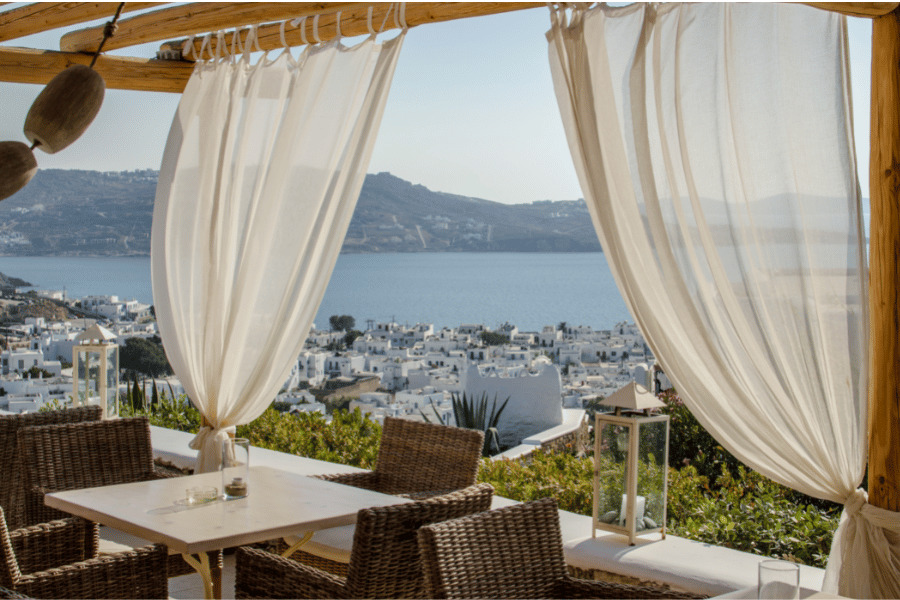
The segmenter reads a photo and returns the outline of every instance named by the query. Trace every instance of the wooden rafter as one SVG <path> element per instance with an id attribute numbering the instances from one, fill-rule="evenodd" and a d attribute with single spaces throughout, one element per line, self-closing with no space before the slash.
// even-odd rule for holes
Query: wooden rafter
<path id="1" fill-rule="evenodd" d="M 250 25 L 263 22 L 278 21 L 294 17 L 312 15 L 323 10 L 338 10 L 356 4 L 350 2 L 316 3 L 261 2 L 257 3 L 189 3 L 142 14 L 119 21 L 116 35 L 108 40 L 104 47 L 107 51 L 144 43 L 164 40 L 179 36 L 184 36 Z M 103 26 L 98 26 L 68 33 L 60 39 L 61 51 L 76 52 L 89 51 L 97 46 L 103 36 Z"/>
<path id="2" fill-rule="evenodd" d="M 0 12 L 0 41 L 6 41 L 46 31 L 113 16 L 119 4 L 114 2 L 76 3 L 78 2 L 62 3 L 40 2 L 5 11 Z M 160 2 L 127 2 L 122 12 L 135 11 L 165 4 Z"/>
<path id="3" fill-rule="evenodd" d="M 804 2 L 804 4 L 814 7 L 854 17 L 862 17 L 873 18 L 886 15 L 896 10 L 900 3 L 894 2 Z"/>
<path id="4" fill-rule="evenodd" d="M 181 93 L 193 70 L 193 63 L 173 61 L 102 55 L 98 58 L 95 68 L 105 80 L 107 88 L 141 91 L 156 91 Z M 57 74 L 69 66 L 76 64 L 89 64 L 92 56 L 81 53 L 70 53 L 22 48 L 0 47 L 0 80 L 21 83 L 46 84 Z"/>
<path id="5" fill-rule="evenodd" d="M 534 2 L 466 2 L 462 3 L 407 3 L 404 15 L 406 24 L 410 27 L 426 24 L 534 8 L 546 7 L 546 3 Z M 359 3 L 341 10 L 340 24 L 341 34 L 345 36 L 366 35 L 368 30 L 368 3 Z M 263 50 L 282 48 L 280 23 L 260 26 L 258 32 L 259 48 Z M 396 13 L 387 2 L 374 6 L 372 21 L 374 30 L 380 30 L 383 22 L 385 30 L 397 28 Z M 317 31 L 320 41 L 327 41 L 337 36 L 337 16 L 336 12 L 320 14 Z M 303 34 L 299 28 L 287 26 L 285 30 L 285 40 L 290 47 L 304 45 Z M 163 43 L 161 50 L 181 50 L 186 40 Z M 313 43 L 314 36 L 312 19 L 307 21 L 304 34 L 308 43 Z M 216 38 L 209 40 L 209 52 L 216 53 Z M 198 39 L 194 41 L 195 57 L 199 52 L 203 41 Z M 246 41 L 248 29 L 240 32 L 241 46 Z M 232 36 L 227 36 L 228 45 L 232 45 Z"/>

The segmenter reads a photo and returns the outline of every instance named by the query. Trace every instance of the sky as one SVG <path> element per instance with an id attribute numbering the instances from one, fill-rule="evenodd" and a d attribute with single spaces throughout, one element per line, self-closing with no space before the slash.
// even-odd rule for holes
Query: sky
<path id="1" fill-rule="evenodd" d="M 545 35 L 549 25 L 549 10 L 542 8 L 410 28 L 404 43 L 369 170 L 372 174 L 385 171 L 430 189 L 511 204 L 545 200 L 572 200 L 582 197 L 567 145 L 551 81 Z M 176 94 L 108 90 L 98 118 L 77 142 L 53 156 L 36 150 L 39 167 L 109 171 L 159 168 L 169 128 L 180 96 Z M 852 89 L 861 190 L 868 197 L 868 156 L 871 20 L 849 18 Z M 21 129 L 29 107 L 44 86 L 0 83 L 0 140 L 26 141 Z M 6 43 L 35 48 L 57 48 L 62 29 Z M 124 49 L 113 54 L 152 57 L 159 43 Z"/>

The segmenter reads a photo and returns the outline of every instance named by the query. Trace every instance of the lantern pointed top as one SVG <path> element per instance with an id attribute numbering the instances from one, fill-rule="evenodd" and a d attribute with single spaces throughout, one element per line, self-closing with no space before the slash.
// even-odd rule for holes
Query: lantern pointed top
<path id="1" fill-rule="evenodd" d="M 96 323 L 83 332 L 76 336 L 75 341 L 80 343 L 83 342 L 97 342 L 99 343 L 112 341 L 117 338 L 116 334 Z"/>
<path id="2" fill-rule="evenodd" d="M 609 406 L 617 407 L 630 410 L 643 410 L 661 407 L 665 405 L 654 395 L 645 388 L 632 381 L 602 401 L 602 404 Z"/>

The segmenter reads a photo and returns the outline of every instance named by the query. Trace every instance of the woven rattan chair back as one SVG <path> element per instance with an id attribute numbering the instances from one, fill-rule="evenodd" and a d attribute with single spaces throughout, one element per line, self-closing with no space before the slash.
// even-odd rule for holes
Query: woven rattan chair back
<path id="1" fill-rule="evenodd" d="M 483 433 L 479 431 L 394 418 L 385 418 L 376 469 L 379 491 L 390 494 L 422 492 L 434 492 L 461 489 L 475 483 L 483 444 Z"/>
<path id="2" fill-rule="evenodd" d="M 0 483 L 0 505 L 5 513 L 7 523 L 11 529 L 17 529 L 25 524 L 24 507 L 24 483 L 21 475 L 23 468 L 18 450 L 17 435 L 20 428 L 34 426 L 91 421 L 99 421 L 102 411 L 100 406 L 89 406 L 69 409 L 14 415 L 0 415 Z"/>
<path id="3" fill-rule="evenodd" d="M 552 598 L 558 581 L 567 576 L 563 552 L 557 505 L 553 499 L 546 499 L 520 504 L 423 527 L 418 535 L 427 589 L 426 598 Z"/>
<path id="4" fill-rule="evenodd" d="M 21 428 L 18 434 L 19 448 L 24 466 L 23 472 L 26 492 L 25 517 L 28 524 L 36 524 L 68 515 L 43 505 L 43 494 L 58 491 L 158 479 L 154 470 L 149 423 L 146 416 L 103 421 Z"/>
<path id="5" fill-rule="evenodd" d="M 422 598 L 425 591 L 417 540 L 417 531 L 421 526 L 490 509 L 493 489 L 489 484 L 479 484 L 455 492 L 411 503 L 366 509 L 359 512 L 356 526 L 347 579 L 348 598 Z"/>

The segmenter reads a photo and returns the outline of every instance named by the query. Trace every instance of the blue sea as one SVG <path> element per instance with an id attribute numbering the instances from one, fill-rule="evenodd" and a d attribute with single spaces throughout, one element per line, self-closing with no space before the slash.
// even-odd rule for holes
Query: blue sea
<path id="1" fill-rule="evenodd" d="M 603 253 L 418 253 L 414 254 L 349 254 L 340 256 L 315 322 L 321 328 L 327 328 L 329 315 L 351 314 L 361 330 L 369 319 L 378 322 L 392 320 L 402 323 L 430 322 L 437 326 L 456 326 L 462 323 L 482 323 L 491 328 L 508 321 L 527 331 L 539 330 L 543 326 L 565 321 L 571 325 L 588 325 L 598 329 L 608 329 L 619 322 L 632 320 L 617 289 Z M 37 289 L 65 290 L 71 299 L 93 294 L 112 295 L 152 304 L 149 257 L 0 257 L 0 272 L 33 283 Z"/>

